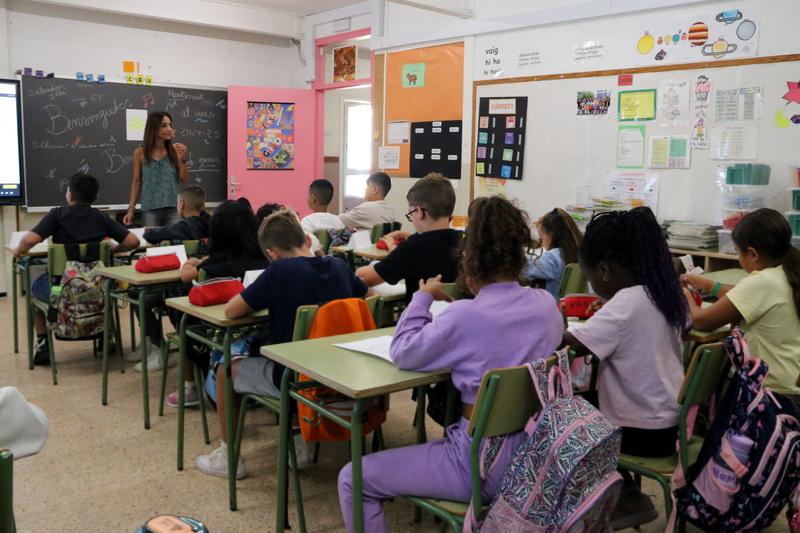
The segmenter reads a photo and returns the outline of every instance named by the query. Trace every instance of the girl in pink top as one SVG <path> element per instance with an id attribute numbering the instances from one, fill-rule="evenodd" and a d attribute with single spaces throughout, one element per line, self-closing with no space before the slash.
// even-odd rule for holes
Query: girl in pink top
<path id="1" fill-rule="evenodd" d="M 499 197 L 477 198 L 470 207 L 470 217 L 464 253 L 461 262 L 461 275 L 475 299 L 455 301 L 434 320 L 429 309 L 433 301 L 448 299 L 441 289 L 440 276 L 423 281 L 399 321 L 390 350 L 391 358 L 399 368 L 420 371 L 450 367 L 454 386 L 460 391 L 465 415 L 470 415 L 482 377 L 487 370 L 519 365 L 552 355 L 563 335 L 563 323 L 552 296 L 544 290 L 522 287 L 517 281 L 526 262 L 526 254 L 533 245 L 526 216 L 506 199 Z M 412 495 L 460 501 L 470 500 L 470 438 L 467 432 L 468 418 L 463 417 L 448 427 L 446 439 L 371 454 L 363 458 L 364 531 L 378 533 L 387 531 L 382 510 L 382 501 L 400 495 Z M 512 436 L 483 487 L 482 495 L 488 501 L 494 496 L 502 474 L 523 434 Z M 340 505 L 348 532 L 353 530 L 352 499 L 352 471 L 349 463 L 339 474 Z"/>

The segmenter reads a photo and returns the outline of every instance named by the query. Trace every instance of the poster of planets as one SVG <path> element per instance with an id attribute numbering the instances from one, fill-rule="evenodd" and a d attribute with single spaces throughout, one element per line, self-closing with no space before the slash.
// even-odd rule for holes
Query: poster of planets
<path id="1" fill-rule="evenodd" d="M 755 10 L 730 9 L 669 20 L 655 20 L 651 26 L 641 30 L 635 41 L 635 47 L 640 64 L 652 64 L 716 60 L 756 56 L 758 49 L 758 14 Z"/>
<path id="2" fill-rule="evenodd" d="M 246 145 L 247 165 L 247 170 L 294 170 L 294 103 L 258 102 L 249 101 L 247 105 Z"/>

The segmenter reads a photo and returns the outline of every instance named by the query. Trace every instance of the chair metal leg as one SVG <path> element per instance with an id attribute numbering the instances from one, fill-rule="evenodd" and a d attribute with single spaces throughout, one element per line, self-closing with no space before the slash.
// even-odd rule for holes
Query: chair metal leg
<path id="1" fill-rule="evenodd" d="M 201 374 L 197 365 L 194 365 L 194 373 L 196 392 L 198 396 L 200 406 L 201 420 L 205 444 L 210 444 L 210 440 L 206 413 L 205 396 Z"/>
<path id="2" fill-rule="evenodd" d="M 179 354 L 178 377 L 178 394 L 177 441 L 177 471 L 183 471 L 184 449 L 184 416 L 185 382 L 184 376 L 185 368 L 186 346 L 186 338 L 187 316 L 189 315 L 184 314 L 181 320 L 179 328 Z"/>
<path id="3" fill-rule="evenodd" d="M 138 309 L 141 343 L 140 350 L 141 356 L 143 412 L 144 424 L 145 430 L 150 429 L 149 387 L 149 375 L 147 364 L 147 343 L 145 339 L 146 334 L 145 330 L 147 309 L 145 307 L 147 290 L 144 286 L 139 289 L 138 304 Z"/>
<path id="4" fill-rule="evenodd" d="M 296 450 L 294 444 L 294 439 L 292 438 L 289 442 L 289 459 L 292 471 L 293 471 L 293 478 L 295 492 L 295 496 L 298 518 L 300 525 L 300 529 L 301 533 L 306 533 L 307 529 L 305 520 L 303 502 L 302 493 L 299 476 L 299 471 L 296 456 Z M 288 517 L 287 519 L 287 528 L 288 526 Z M 288 496 L 286 500 L 288 502 Z"/>
<path id="5" fill-rule="evenodd" d="M 23 268 L 23 287 L 25 291 L 26 328 L 28 345 L 28 351 L 29 369 L 33 370 L 34 366 L 33 359 L 34 328 L 33 321 L 32 304 L 30 294 L 30 288 L 31 284 L 30 279 L 30 261 L 26 258 Z"/>
<path id="6" fill-rule="evenodd" d="M 18 290 L 17 286 L 18 280 L 17 262 L 15 258 L 12 258 L 11 265 L 11 280 L 12 288 L 11 286 L 12 302 L 13 325 L 14 333 L 14 354 L 18 353 L 19 349 L 19 338 L 18 325 L 19 321 L 18 314 Z"/>
<path id="7" fill-rule="evenodd" d="M 125 373 L 125 361 L 121 335 L 121 325 L 119 313 L 119 308 L 116 300 L 112 299 L 112 302 L 114 307 L 115 315 L 113 321 L 113 326 L 116 342 L 116 351 L 120 360 L 120 373 Z"/>
<path id="8" fill-rule="evenodd" d="M 131 352 L 136 350 L 135 319 L 133 306 L 129 304 L 130 319 L 131 341 Z"/>
<path id="9" fill-rule="evenodd" d="M 227 440 L 230 445 L 231 436 L 235 437 L 234 431 L 233 408 L 233 390 L 230 349 L 232 340 L 232 333 L 231 328 L 226 328 L 223 340 L 224 375 L 225 416 Z M 237 510 L 236 491 L 236 472 L 238 463 L 234 461 L 234 450 L 232 446 L 228 446 L 228 472 L 229 494 L 229 506 L 231 511 Z"/>
<path id="10" fill-rule="evenodd" d="M 54 343 L 54 337 L 50 325 L 46 323 L 46 331 L 48 347 L 48 353 L 50 362 L 51 372 L 52 379 L 53 385 L 57 385 L 57 372 L 55 356 Z"/>
<path id="11" fill-rule="evenodd" d="M 112 319 L 111 314 L 112 296 L 111 298 L 112 279 L 105 280 L 104 303 L 103 347 L 102 354 L 102 366 L 103 370 L 102 385 L 102 395 L 101 397 L 102 405 L 107 405 L 108 393 L 108 367 L 109 345 L 109 337 Z"/>
<path id="12" fill-rule="evenodd" d="M 231 440 L 229 435 L 229 446 L 234 446 L 234 460 L 238 467 L 238 462 L 241 452 L 241 445 L 243 434 L 243 429 L 247 411 L 250 403 L 248 396 L 244 396 L 241 403 L 239 417 L 238 417 L 236 433 L 233 440 Z"/>
<path id="13" fill-rule="evenodd" d="M 314 446 L 313 458 L 313 462 L 314 464 L 318 464 L 319 463 L 319 459 L 321 446 L 321 442 L 317 441 Z"/>
<path id="14" fill-rule="evenodd" d="M 166 339 L 162 339 L 161 352 L 162 369 L 161 380 L 159 406 L 159 416 L 163 417 L 163 413 L 165 400 L 167 379 L 167 363 L 169 355 L 170 344 Z"/>

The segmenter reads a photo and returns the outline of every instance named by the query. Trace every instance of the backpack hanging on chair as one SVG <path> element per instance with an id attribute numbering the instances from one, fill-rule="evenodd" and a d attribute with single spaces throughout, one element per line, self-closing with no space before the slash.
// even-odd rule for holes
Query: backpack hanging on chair
<path id="1" fill-rule="evenodd" d="M 557 363 L 548 373 L 545 360 L 538 360 L 529 367 L 542 410 L 525 427 L 526 438 L 519 445 L 501 480 L 496 497 L 484 519 L 479 524 L 475 521 L 472 507 L 467 511 L 465 531 L 479 531 L 483 533 L 547 533 L 609 530 L 609 521 L 622 486 L 622 476 L 616 471 L 621 440 L 621 431 L 593 406 L 580 396 L 573 396 L 567 350 L 557 352 Z M 481 460 L 481 476 L 485 480 L 507 439 L 491 438 L 483 448 Z"/>
<path id="2" fill-rule="evenodd" d="M 784 507 L 800 481 L 800 425 L 793 404 L 789 399 L 766 388 L 762 383 L 768 372 L 766 363 L 750 356 L 743 332 L 737 326 L 726 340 L 726 350 L 735 371 L 722 400 L 718 405 L 696 461 L 688 467 L 685 480 L 679 464 L 672 478 L 674 502 L 670 528 L 678 516 L 705 530 L 719 532 L 759 531 L 774 521 Z M 742 441 L 749 447 L 748 458 L 744 458 Z M 689 415 L 690 423 L 696 415 L 695 408 Z"/>
<path id="3" fill-rule="evenodd" d="M 54 331 L 56 338 L 70 340 L 93 338 L 103 333 L 104 315 L 104 303 L 103 278 L 97 273 L 98 269 L 105 266 L 100 259 L 100 243 L 86 244 L 86 254 L 81 258 L 79 244 L 64 245 L 67 261 L 59 284 L 51 293 L 49 321 L 54 324 Z"/>

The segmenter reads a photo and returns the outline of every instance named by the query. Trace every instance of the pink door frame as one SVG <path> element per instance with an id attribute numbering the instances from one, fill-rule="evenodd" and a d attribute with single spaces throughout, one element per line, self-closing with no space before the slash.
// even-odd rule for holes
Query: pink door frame
<path id="1" fill-rule="evenodd" d="M 372 85 L 374 78 L 374 52 L 370 51 L 370 74 L 368 78 L 362 78 L 350 81 L 325 83 L 325 56 L 322 52 L 324 47 L 329 45 L 347 41 L 360 37 L 371 35 L 371 27 L 360 29 L 321 38 L 315 40 L 315 79 L 312 85 L 316 98 L 316 115 L 318 119 L 316 123 L 315 150 L 314 166 L 315 176 L 320 177 L 324 175 L 324 111 L 325 91 L 337 89 L 367 85 Z M 374 103 L 372 94 L 370 103 Z M 344 187 L 343 181 L 339 187 Z"/>

